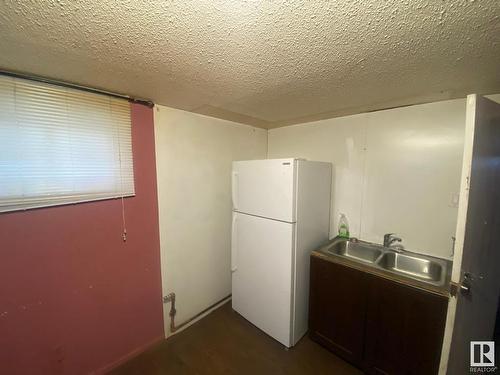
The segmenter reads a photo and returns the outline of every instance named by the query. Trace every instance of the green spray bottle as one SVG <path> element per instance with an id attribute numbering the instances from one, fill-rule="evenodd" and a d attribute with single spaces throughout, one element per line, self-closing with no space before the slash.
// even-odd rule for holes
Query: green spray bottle
<path id="1" fill-rule="evenodd" d="M 338 236 L 341 238 L 349 238 L 349 226 L 347 218 L 344 213 L 340 213 L 340 215 L 338 227 Z"/>

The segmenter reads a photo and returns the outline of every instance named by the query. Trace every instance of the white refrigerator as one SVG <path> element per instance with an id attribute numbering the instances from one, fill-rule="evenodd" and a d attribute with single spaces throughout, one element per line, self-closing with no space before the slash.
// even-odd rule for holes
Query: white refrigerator
<path id="1" fill-rule="evenodd" d="M 233 163 L 232 178 L 232 198 L 233 202 L 231 260 L 232 282 L 232 308 L 253 324 L 287 347 L 293 347 L 307 330 L 308 316 L 309 270 L 309 258 L 311 251 L 328 241 L 329 235 L 330 199 L 332 179 L 332 167 L 330 163 L 309 161 L 298 159 L 273 159 L 267 160 L 238 161 Z"/>

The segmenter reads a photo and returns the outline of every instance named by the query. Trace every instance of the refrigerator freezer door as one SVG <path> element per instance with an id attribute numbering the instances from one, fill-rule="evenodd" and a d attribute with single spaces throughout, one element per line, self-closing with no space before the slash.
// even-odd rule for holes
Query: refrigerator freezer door
<path id="1" fill-rule="evenodd" d="M 273 159 L 271 160 L 257 160 L 233 162 L 232 184 L 233 192 L 233 210 L 240 212 L 272 219 L 290 222 L 295 222 L 295 196 L 294 198 L 295 187 L 296 161 L 293 159 Z"/>
<path id="2" fill-rule="evenodd" d="M 232 308 L 256 326 L 283 344 L 288 347 L 292 346 L 291 340 L 292 310 L 292 272 L 294 237 L 295 224 L 286 223 L 234 212 L 235 217 L 234 221 L 235 225 L 234 236 L 232 240 L 233 267 L 232 278 Z"/>

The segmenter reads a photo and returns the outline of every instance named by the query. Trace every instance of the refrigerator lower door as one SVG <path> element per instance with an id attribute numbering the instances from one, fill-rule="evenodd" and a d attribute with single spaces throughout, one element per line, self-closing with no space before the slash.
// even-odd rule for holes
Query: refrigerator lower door
<path id="1" fill-rule="evenodd" d="M 292 267 L 294 250 L 294 236 L 295 224 L 286 223 L 234 212 L 233 222 L 232 253 L 232 308 L 259 328 L 287 347 L 292 346 L 292 310 L 293 298 L 292 294 L 293 286 Z"/>

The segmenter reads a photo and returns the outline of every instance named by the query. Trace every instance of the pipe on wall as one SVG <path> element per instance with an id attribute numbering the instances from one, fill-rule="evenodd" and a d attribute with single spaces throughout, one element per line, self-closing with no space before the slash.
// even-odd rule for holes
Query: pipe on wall
<path id="1" fill-rule="evenodd" d="M 169 312 L 170 320 L 170 329 L 171 333 L 174 333 L 185 326 L 192 322 L 212 309 L 223 302 L 231 298 L 231 294 L 225 297 L 211 305 L 199 313 L 177 326 L 175 324 L 175 316 L 177 311 L 175 307 L 176 297 L 175 293 L 172 292 L 167 295 L 163 297 L 163 303 L 171 303 L 171 307 Z"/>

